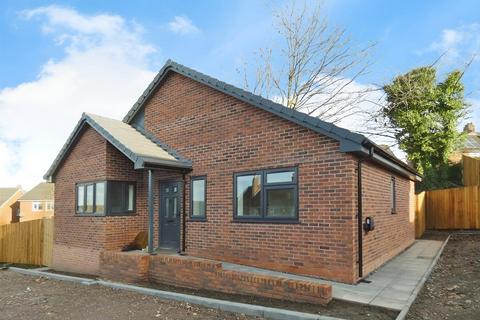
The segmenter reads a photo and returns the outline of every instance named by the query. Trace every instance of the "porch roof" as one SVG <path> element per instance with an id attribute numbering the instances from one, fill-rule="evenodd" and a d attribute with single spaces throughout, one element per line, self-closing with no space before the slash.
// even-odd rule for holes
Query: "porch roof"
<path id="1" fill-rule="evenodd" d="M 80 120 L 58 155 L 44 177 L 46 180 L 50 180 L 57 170 L 70 149 L 74 144 L 82 128 L 87 124 L 95 130 L 134 163 L 134 168 L 138 169 L 154 167 L 167 167 L 191 169 L 192 165 L 191 161 L 181 156 L 174 150 L 151 135 L 139 128 L 134 127 L 124 122 L 117 120 L 97 115 L 84 113 Z"/>

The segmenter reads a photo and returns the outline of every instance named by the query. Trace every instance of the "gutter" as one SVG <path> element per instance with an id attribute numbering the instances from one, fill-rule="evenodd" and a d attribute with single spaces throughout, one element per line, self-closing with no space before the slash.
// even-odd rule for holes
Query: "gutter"
<path id="1" fill-rule="evenodd" d="M 422 181 L 422 176 L 411 167 L 383 151 L 379 146 L 368 140 L 365 140 L 363 144 L 359 144 L 351 142 L 352 141 L 343 140 L 340 145 L 340 152 L 351 153 L 361 157 L 369 157 L 374 162 L 396 173 L 413 181 L 420 182 Z"/>

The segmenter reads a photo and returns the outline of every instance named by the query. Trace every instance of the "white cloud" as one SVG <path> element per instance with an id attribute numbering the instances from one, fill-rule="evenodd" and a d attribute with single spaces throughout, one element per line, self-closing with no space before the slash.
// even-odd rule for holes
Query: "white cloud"
<path id="1" fill-rule="evenodd" d="M 169 29 L 173 32 L 181 35 L 192 34 L 198 33 L 200 31 L 198 27 L 196 27 L 193 23 L 188 17 L 184 16 L 175 16 L 173 20 L 168 23 L 168 25 Z"/>
<path id="2" fill-rule="evenodd" d="M 465 100 L 469 103 L 471 112 L 470 117 L 467 119 L 462 123 L 462 128 L 460 129 L 463 129 L 463 125 L 464 125 L 469 122 L 473 122 L 475 124 L 477 133 L 478 132 L 480 132 L 480 98 L 476 99 L 472 98 L 469 98 Z"/>
<path id="3" fill-rule="evenodd" d="M 467 25 L 463 25 L 454 29 L 443 29 L 439 40 L 431 43 L 427 50 L 421 51 L 421 53 L 426 52 L 436 52 L 439 54 L 444 54 L 443 61 L 449 63 L 464 63 L 472 58 L 472 56 L 480 51 L 480 23 L 474 23 Z"/>
<path id="4" fill-rule="evenodd" d="M 150 56 L 157 50 L 142 39 L 142 29 L 139 25 L 126 21 L 120 16 L 103 14 L 88 16 L 71 9 L 57 6 L 47 6 L 23 12 L 22 16 L 26 19 L 38 19 L 42 24 L 42 30 L 48 33 L 64 51 L 64 57 L 58 61 L 52 60 L 45 63 L 37 79 L 8 88 L 0 88 L 0 182 L 2 186 L 22 184 L 25 189 L 40 181 L 83 112 L 85 111 L 121 119 L 155 75 L 149 68 Z"/>

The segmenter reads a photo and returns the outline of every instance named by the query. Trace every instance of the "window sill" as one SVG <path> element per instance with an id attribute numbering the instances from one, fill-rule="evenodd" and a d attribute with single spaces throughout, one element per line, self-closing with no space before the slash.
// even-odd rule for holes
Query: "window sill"
<path id="1" fill-rule="evenodd" d="M 297 219 L 235 219 L 231 220 L 231 223 L 249 223 L 268 224 L 300 224 L 300 221 Z"/>
<path id="2" fill-rule="evenodd" d="M 89 213 L 75 213 L 74 217 L 104 217 L 107 215 L 103 214 Z"/>
<path id="3" fill-rule="evenodd" d="M 207 221 L 206 217 L 202 218 L 190 217 L 188 221 L 187 219 L 187 222 L 205 222 Z"/>
<path id="4" fill-rule="evenodd" d="M 104 213 L 98 214 L 100 213 L 76 213 L 75 216 L 80 217 L 109 217 L 114 216 L 112 217 L 119 216 L 135 216 L 138 214 L 134 213 L 113 213 L 115 214 L 110 213 L 106 214 Z"/>
<path id="5" fill-rule="evenodd" d="M 138 214 L 135 212 L 128 212 L 124 213 L 108 213 L 104 216 L 135 216 Z"/>

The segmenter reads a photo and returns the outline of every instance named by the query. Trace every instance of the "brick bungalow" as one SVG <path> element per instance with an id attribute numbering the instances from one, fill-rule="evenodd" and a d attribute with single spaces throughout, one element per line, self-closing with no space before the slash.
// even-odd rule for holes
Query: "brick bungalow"
<path id="1" fill-rule="evenodd" d="M 169 248 L 186 256 L 233 263 L 351 283 L 355 283 L 411 245 L 414 240 L 414 182 L 422 179 L 413 169 L 365 137 L 321 120 L 287 108 L 173 62 L 168 61 L 122 121 L 85 113 L 44 177 L 55 184 L 55 232 L 53 267 L 60 270 L 96 274 L 102 273 L 103 259 L 132 241 L 139 231 L 149 231 L 149 252 L 156 248 Z"/>

